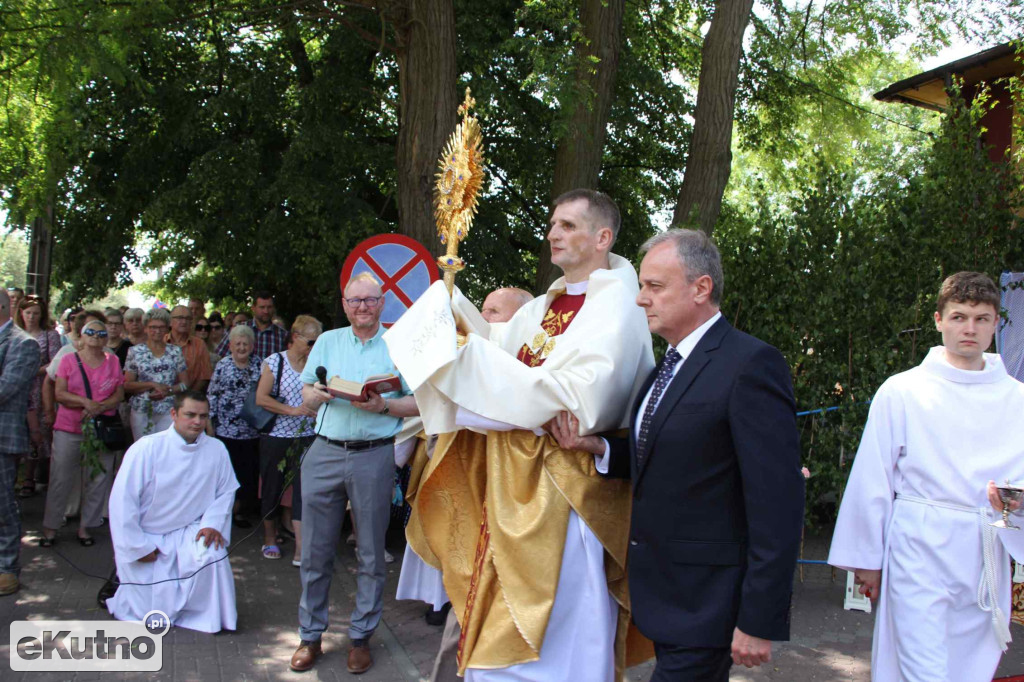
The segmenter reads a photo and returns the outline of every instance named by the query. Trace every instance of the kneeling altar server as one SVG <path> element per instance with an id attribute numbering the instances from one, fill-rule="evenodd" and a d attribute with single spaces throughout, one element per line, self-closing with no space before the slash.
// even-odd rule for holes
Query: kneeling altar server
<path id="1" fill-rule="evenodd" d="M 188 391 L 175 396 L 171 428 L 139 439 L 127 452 L 112 488 L 109 506 L 111 530 L 120 585 L 114 597 L 107 600 L 107 608 L 116 619 L 140 621 L 151 610 L 162 610 L 175 626 L 211 633 L 236 629 L 237 617 L 233 576 L 226 554 L 230 539 L 232 503 L 238 485 L 224 444 L 205 434 L 210 406 L 204 394 Z"/>

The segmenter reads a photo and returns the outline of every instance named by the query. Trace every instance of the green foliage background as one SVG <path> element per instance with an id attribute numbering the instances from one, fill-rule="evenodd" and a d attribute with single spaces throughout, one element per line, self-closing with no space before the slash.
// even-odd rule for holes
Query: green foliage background
<path id="1" fill-rule="evenodd" d="M 110 288 L 131 283 L 131 266 L 162 272 L 151 292 L 167 299 L 198 295 L 225 309 L 239 309 L 254 290 L 271 289 L 285 318 L 311 312 L 332 327 L 339 322 L 337 280 L 344 258 L 359 240 L 397 229 L 395 148 L 399 126 L 395 31 L 379 13 L 345 3 L 210 0 L 202 6 L 180 0 L 151 0 L 113 5 L 105 0 L 0 0 L 0 200 L 15 230 L 51 209 L 55 217 L 54 290 L 62 293 L 53 307 L 102 298 Z M 778 346 L 791 362 L 799 409 L 839 406 L 843 409 L 801 419 L 813 517 L 829 514 L 816 500 L 841 488 L 866 415 L 866 402 L 886 376 L 915 365 L 936 340 L 930 320 L 934 293 L 945 275 L 961 269 L 1022 269 L 1017 166 L 989 162 L 978 123 L 989 102 L 984 95 L 959 102 L 942 122 L 923 109 L 872 102 L 867 94 L 920 70 L 916 60 L 955 38 L 991 43 L 1020 33 L 1022 7 L 983 0 L 870 0 L 798 4 L 758 1 L 740 70 L 732 177 L 715 235 L 727 267 L 724 313 L 739 327 Z M 496 285 L 531 287 L 547 217 L 556 148 L 574 104 L 594 96 L 574 86 L 580 31 L 577 0 L 454 0 L 460 90 L 472 86 L 485 136 L 489 177 L 474 230 L 461 252 L 470 265 L 459 284 L 477 302 Z M 642 242 L 668 220 L 684 174 L 700 69 L 702 27 L 713 13 L 714 0 L 642 1 L 625 4 L 623 43 L 599 186 L 617 201 L 624 219 L 616 251 L 633 256 Z"/>

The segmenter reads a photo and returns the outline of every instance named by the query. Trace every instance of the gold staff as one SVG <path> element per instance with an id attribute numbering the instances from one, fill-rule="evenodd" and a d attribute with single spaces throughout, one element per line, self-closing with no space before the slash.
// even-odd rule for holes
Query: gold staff
<path id="1" fill-rule="evenodd" d="M 446 253 L 437 259 L 438 265 L 444 273 L 444 282 L 451 296 L 453 291 L 455 275 L 465 267 L 465 262 L 458 255 L 458 244 L 468 234 L 477 209 L 477 195 L 483 185 L 484 165 L 482 150 L 482 133 L 477 118 L 469 113 L 475 102 L 467 86 L 464 102 L 457 109 L 462 118 L 448 142 L 439 162 L 434 194 L 435 206 L 435 219 L 441 243 L 447 245 Z"/>

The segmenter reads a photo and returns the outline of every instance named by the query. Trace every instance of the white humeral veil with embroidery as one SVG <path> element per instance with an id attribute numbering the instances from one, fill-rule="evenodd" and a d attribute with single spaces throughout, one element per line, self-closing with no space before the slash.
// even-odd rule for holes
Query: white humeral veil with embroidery
<path id="1" fill-rule="evenodd" d="M 627 260 L 612 254 L 611 269 L 596 270 L 586 282 L 568 284 L 560 277 L 544 295 L 523 306 L 509 322 L 490 326 L 457 289 L 450 300 L 442 283 L 435 283 L 385 335 L 392 359 L 415 394 L 425 430 L 429 435 L 467 428 L 481 432 L 516 429 L 537 430 L 564 409 L 579 417 L 581 434 L 618 429 L 628 424 L 628 410 L 641 383 L 654 365 L 645 312 L 634 304 L 638 288 L 636 272 Z M 600 542 L 574 510 L 570 512 L 557 590 L 539 660 L 495 670 L 466 669 L 468 682 L 506 680 L 549 682 L 573 679 L 613 682 L 617 603 L 609 596 L 604 569 L 604 550 Z M 541 367 L 529 367 L 517 359 L 518 351 L 544 333 L 540 324 L 552 301 L 563 292 L 586 295 L 586 301 L 565 332 L 557 337 Z M 470 334 L 464 347 L 456 346 L 456 323 Z M 421 560 L 412 552 L 405 553 L 411 570 L 419 574 Z"/>

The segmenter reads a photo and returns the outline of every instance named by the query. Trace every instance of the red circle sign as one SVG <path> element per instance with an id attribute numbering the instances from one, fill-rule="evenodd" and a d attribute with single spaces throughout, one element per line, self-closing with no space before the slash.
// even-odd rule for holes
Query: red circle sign
<path id="1" fill-rule="evenodd" d="M 440 278 L 435 260 L 429 251 L 417 241 L 407 236 L 396 234 L 383 234 L 368 238 L 356 246 L 346 259 L 340 275 L 340 286 L 342 290 L 354 275 L 368 272 L 381 282 L 384 296 L 384 306 L 381 316 L 381 323 L 389 328 L 431 284 Z"/>

